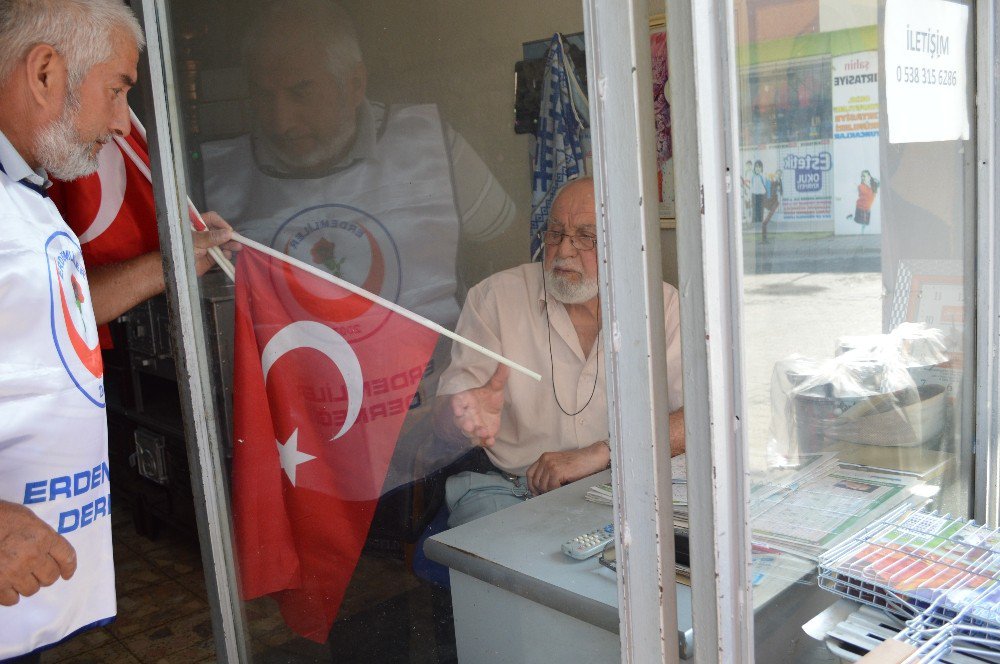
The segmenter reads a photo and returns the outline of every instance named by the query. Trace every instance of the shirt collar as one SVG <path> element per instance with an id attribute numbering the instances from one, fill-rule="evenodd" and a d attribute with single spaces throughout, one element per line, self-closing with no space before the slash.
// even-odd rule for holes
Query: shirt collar
<path id="1" fill-rule="evenodd" d="M 538 277 L 535 284 L 537 305 L 540 312 L 544 310 L 547 305 L 547 294 L 544 282 L 545 277 L 544 272 L 544 267 L 542 262 L 538 262 L 533 264 L 537 266 L 537 273 Z"/>
<path id="2" fill-rule="evenodd" d="M 0 132 L 0 163 L 8 176 L 13 180 L 17 181 L 26 180 L 36 188 L 47 189 L 52 184 L 43 168 L 32 169 L 1 130 Z"/>
<path id="3" fill-rule="evenodd" d="M 337 168 L 345 168 L 356 161 L 368 158 L 373 154 L 380 129 L 384 126 L 386 107 L 381 104 L 375 105 L 365 99 L 359 107 L 358 113 L 356 138 L 345 158 L 337 164 Z"/>
<path id="4" fill-rule="evenodd" d="M 566 304 L 553 297 L 552 299 L 553 307 L 552 311 L 547 314 L 549 328 L 563 338 L 580 358 L 589 362 L 591 357 L 595 356 L 595 351 L 585 352 L 579 347 L 579 341 L 569 315 Z M 546 288 L 543 281 L 545 277 L 543 263 L 532 263 L 536 268 L 537 277 L 532 285 L 536 292 L 533 297 L 537 302 L 539 313 L 544 314 L 548 305 Z M 562 309 L 566 314 L 559 314 L 557 309 Z M 593 349 L 597 349 L 596 342 Z"/>

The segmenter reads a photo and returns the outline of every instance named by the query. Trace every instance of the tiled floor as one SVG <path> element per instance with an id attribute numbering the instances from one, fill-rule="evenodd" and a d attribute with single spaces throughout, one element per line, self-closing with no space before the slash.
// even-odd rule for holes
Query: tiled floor
<path id="1" fill-rule="evenodd" d="M 130 510 L 116 506 L 112 516 L 118 604 L 118 618 L 108 627 L 88 632 L 42 654 L 42 662 L 101 663 L 206 662 L 215 661 L 215 648 L 197 541 L 165 528 L 154 542 L 137 534 L 132 524 Z"/>
<path id="2" fill-rule="evenodd" d="M 42 663 L 186 663 L 215 662 L 215 647 L 198 543 L 191 535 L 184 536 L 163 525 L 155 541 L 136 534 L 128 507 L 116 505 L 112 517 L 119 616 L 109 627 L 90 631 L 42 654 Z M 378 554 L 361 556 L 328 643 L 318 644 L 291 634 L 270 597 L 243 603 L 253 647 L 253 662 L 307 664 L 317 662 L 440 664 L 456 662 L 448 590 L 436 590 L 416 579 L 399 558 Z"/>

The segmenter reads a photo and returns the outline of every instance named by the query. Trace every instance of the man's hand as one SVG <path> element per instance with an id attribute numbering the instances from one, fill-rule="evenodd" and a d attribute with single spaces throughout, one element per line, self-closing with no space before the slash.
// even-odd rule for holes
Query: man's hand
<path id="1" fill-rule="evenodd" d="M 165 279 L 161 253 L 154 251 L 119 262 L 102 265 L 88 270 L 88 277 L 96 322 L 100 325 L 111 321 L 140 303 L 164 291 Z M 214 260 L 208 253 L 209 248 L 222 245 L 223 253 L 228 257 L 243 247 L 239 243 L 232 241 L 232 228 L 215 212 L 207 212 L 202 216 L 209 230 L 198 232 L 192 231 L 195 259 L 195 268 L 198 275 L 202 275 L 214 265 Z"/>
<path id="2" fill-rule="evenodd" d="M 587 447 L 569 451 L 543 453 L 536 462 L 527 469 L 526 474 L 529 489 L 532 495 L 539 495 L 606 469 L 610 458 L 610 449 L 605 442 L 597 442 Z"/>
<path id="3" fill-rule="evenodd" d="M 242 246 L 238 242 L 232 241 L 232 227 L 215 212 L 205 212 L 202 217 L 208 227 L 206 231 L 193 233 L 196 272 L 200 276 L 209 270 L 215 263 L 214 259 L 208 253 L 208 249 L 221 245 L 224 254 L 227 258 L 231 258 L 233 253 L 240 250 Z"/>
<path id="4" fill-rule="evenodd" d="M 503 406 L 505 385 L 511 369 L 500 363 L 493 375 L 481 388 L 474 388 L 451 396 L 450 404 L 454 427 L 474 443 L 484 447 L 491 447 L 495 442 L 495 437 L 499 430 L 501 413 Z"/>
<path id="5" fill-rule="evenodd" d="M 71 544 L 26 507 L 0 500 L 0 605 L 9 606 L 17 604 L 21 596 L 29 597 L 41 588 L 53 584 L 58 578 L 69 579 L 77 569 L 76 553 Z"/>

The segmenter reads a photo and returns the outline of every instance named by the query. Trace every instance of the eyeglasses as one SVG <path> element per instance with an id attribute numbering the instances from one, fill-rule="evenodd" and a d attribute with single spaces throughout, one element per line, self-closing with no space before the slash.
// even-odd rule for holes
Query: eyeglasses
<path id="1" fill-rule="evenodd" d="M 572 246 L 576 249 L 582 251 L 587 251 L 594 250 L 597 242 L 597 237 L 590 235 L 572 235 L 554 230 L 543 230 L 538 233 L 539 237 L 545 245 L 552 246 L 557 246 L 562 244 L 564 238 L 569 238 Z"/>

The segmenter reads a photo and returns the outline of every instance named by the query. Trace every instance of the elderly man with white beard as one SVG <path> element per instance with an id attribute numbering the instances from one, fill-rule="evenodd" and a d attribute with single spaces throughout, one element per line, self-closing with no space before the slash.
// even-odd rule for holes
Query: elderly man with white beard
<path id="1" fill-rule="evenodd" d="M 462 472 L 446 480 L 446 499 L 450 513 L 448 526 L 457 526 L 610 467 L 605 377 L 601 359 L 603 351 L 596 248 L 596 216 L 593 181 L 586 177 L 563 186 L 553 204 L 547 230 L 543 231 L 544 262 L 527 264 L 493 275 L 470 290 L 456 332 L 542 374 L 541 383 L 515 373 L 460 344 L 453 345 L 451 365 L 442 376 L 435 406 L 435 431 L 439 437 L 454 444 L 479 445 L 485 452 L 490 468 Z M 663 284 L 664 298 L 671 455 L 684 452 L 678 293 L 674 287 Z"/>

